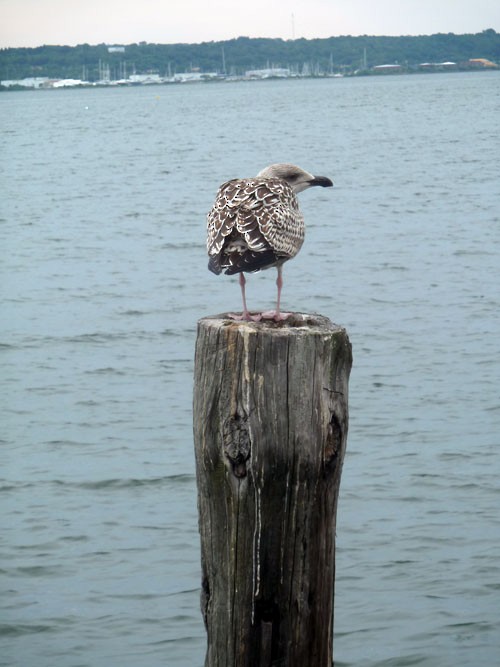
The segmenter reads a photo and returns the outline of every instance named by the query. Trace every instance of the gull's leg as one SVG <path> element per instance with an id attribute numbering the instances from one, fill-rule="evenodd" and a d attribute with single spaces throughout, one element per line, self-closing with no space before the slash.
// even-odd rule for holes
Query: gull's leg
<path id="1" fill-rule="evenodd" d="M 276 281 L 277 289 L 277 299 L 276 312 L 275 319 L 280 320 L 280 310 L 281 292 L 283 285 L 282 271 L 282 267 L 280 264 L 277 268 L 277 277 Z"/>
<path id="2" fill-rule="evenodd" d="M 229 314 L 230 318 L 235 320 L 258 321 L 261 319 L 261 315 L 256 315 L 252 316 L 247 308 L 245 291 L 246 279 L 243 272 L 239 272 L 239 282 L 241 290 L 243 307 L 243 311 L 241 315 Z"/>
<path id="3" fill-rule="evenodd" d="M 242 318 L 246 320 L 250 320 L 250 315 L 247 308 L 246 297 L 245 287 L 246 283 L 246 279 L 243 272 L 240 272 L 239 277 L 239 282 L 241 290 L 242 299 L 243 307 Z"/>
<path id="4" fill-rule="evenodd" d="M 289 317 L 291 313 L 284 313 L 280 311 L 281 293 L 283 285 L 282 270 L 282 265 L 280 265 L 276 268 L 278 273 L 276 281 L 277 289 L 277 296 L 276 311 L 269 311 L 262 313 L 262 318 L 267 319 L 273 319 L 276 321 L 280 321 L 285 320 Z"/>

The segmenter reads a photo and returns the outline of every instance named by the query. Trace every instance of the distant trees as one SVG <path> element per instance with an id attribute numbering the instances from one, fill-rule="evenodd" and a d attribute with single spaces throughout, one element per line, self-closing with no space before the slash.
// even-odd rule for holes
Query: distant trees
<path id="1" fill-rule="evenodd" d="M 301 72 L 306 64 L 311 73 L 355 70 L 363 67 L 396 62 L 413 66 L 423 62 L 466 61 L 472 58 L 484 58 L 500 63 L 500 34 L 491 28 L 477 34 L 456 35 L 452 33 L 416 36 L 345 36 L 308 40 L 304 39 L 290 40 L 240 37 L 222 42 L 207 42 L 199 44 L 149 44 L 144 42 L 127 45 L 124 53 L 108 51 L 108 45 L 48 46 L 33 48 L 9 48 L 0 50 L 0 79 L 20 79 L 25 77 L 44 76 L 51 78 L 81 78 L 93 81 L 98 80 L 104 66 L 113 78 L 118 78 L 124 74 L 156 72 L 163 76 L 198 68 L 204 72 L 222 72 L 224 65 L 227 73 L 242 74 L 245 70 L 269 67 L 284 67 Z"/>

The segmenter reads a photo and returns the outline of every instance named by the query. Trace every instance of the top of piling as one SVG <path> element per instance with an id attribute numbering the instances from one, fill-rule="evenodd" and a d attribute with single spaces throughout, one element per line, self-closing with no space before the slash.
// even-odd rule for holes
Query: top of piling
<path id="1" fill-rule="evenodd" d="M 225 313 L 204 317 L 199 320 L 198 324 L 207 327 L 224 328 L 229 327 L 234 329 L 258 332 L 289 332 L 290 334 L 306 332 L 320 334 L 346 332 L 344 327 L 334 323 L 327 317 L 316 313 L 301 313 L 293 312 L 287 319 L 276 322 L 272 319 L 265 319 L 258 321 L 236 320 L 232 318 L 230 313 Z"/>

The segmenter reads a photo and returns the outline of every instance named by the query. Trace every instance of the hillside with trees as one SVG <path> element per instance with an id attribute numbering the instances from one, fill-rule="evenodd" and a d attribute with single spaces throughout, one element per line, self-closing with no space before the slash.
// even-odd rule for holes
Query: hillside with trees
<path id="1" fill-rule="evenodd" d="M 490 28 L 478 34 L 464 34 L 442 33 L 431 35 L 391 37 L 387 36 L 342 36 L 323 39 L 300 39 L 290 40 L 241 37 L 226 41 L 195 44 L 151 44 L 143 42 L 124 46 L 118 50 L 109 49 L 110 45 L 44 46 L 33 48 L 8 48 L 0 50 L 0 80 L 36 77 L 81 78 L 92 82 L 100 79 L 104 67 L 114 80 L 133 73 L 157 73 L 163 76 L 189 71 L 216 72 L 231 75 L 241 75 L 247 70 L 269 67 L 283 67 L 302 74 L 305 67 L 312 75 L 337 72 L 348 73 L 386 63 L 398 63 L 410 69 L 421 63 L 450 61 L 462 63 L 475 58 L 484 58 L 500 64 L 500 34 Z"/>

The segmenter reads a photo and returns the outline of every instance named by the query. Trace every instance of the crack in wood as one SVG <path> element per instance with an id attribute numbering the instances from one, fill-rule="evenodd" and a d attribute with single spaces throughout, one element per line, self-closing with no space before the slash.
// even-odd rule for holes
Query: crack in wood
<path id="1" fill-rule="evenodd" d="M 248 417 L 235 414 L 224 421 L 223 430 L 223 447 L 224 453 L 231 465 L 233 474 L 238 478 L 244 478 L 247 474 L 247 462 L 250 456 L 251 447 L 251 443 L 248 425 Z"/>
<path id="2" fill-rule="evenodd" d="M 342 441 L 342 431 L 339 419 L 335 413 L 332 413 L 328 428 L 324 450 L 324 461 L 325 467 L 329 472 L 335 469 L 339 453 L 341 451 Z"/>

